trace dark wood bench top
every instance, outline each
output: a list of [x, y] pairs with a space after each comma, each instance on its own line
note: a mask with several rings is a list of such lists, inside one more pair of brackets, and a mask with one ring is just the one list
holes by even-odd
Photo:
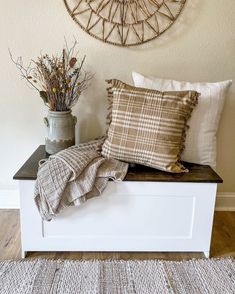
[[[222, 183], [223, 181], [217, 173], [213, 169], [208, 166], [189, 163], [184, 162], [184, 165], [189, 169], [189, 173], [174, 174], [161, 171], [151, 168], [139, 165], [130, 165], [128, 172], [124, 180], [127, 181], [148, 181], [171, 182], [187, 182], [210, 183]], [[37, 176], [38, 166], [38, 162], [42, 159], [50, 157], [45, 151], [45, 146], [41, 144], [14, 176], [13, 179], [20, 180], [35, 180]]]

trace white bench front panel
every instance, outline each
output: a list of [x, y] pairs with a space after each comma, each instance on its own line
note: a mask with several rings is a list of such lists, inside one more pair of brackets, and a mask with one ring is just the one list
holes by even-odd
[[33, 199], [34, 181], [20, 181], [21, 201], [22, 251], [29, 251], [209, 251], [214, 209], [216, 190], [216, 184], [198, 183], [141, 182], [125, 182], [117, 183], [109, 182], [101, 197], [94, 198], [78, 207], [71, 207], [63, 211], [50, 222], [42, 221]]

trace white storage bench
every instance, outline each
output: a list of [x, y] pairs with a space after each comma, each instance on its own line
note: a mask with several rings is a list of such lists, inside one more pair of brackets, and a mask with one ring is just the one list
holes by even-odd
[[21, 226], [22, 258], [26, 255], [27, 251], [121, 251], [202, 252], [209, 258], [211, 235], [217, 186], [222, 180], [210, 167], [192, 164], [184, 164], [190, 169], [189, 173], [181, 174], [171, 174], [141, 166], [130, 167], [127, 175], [124, 181], [120, 183], [109, 182], [106, 189], [101, 197], [91, 199], [80, 207], [71, 207], [65, 210], [50, 222], [42, 221], [33, 200], [34, 187], [39, 160], [46, 157], [45, 149], [42, 144], [15, 175], [13, 179], [20, 180], [20, 208]]

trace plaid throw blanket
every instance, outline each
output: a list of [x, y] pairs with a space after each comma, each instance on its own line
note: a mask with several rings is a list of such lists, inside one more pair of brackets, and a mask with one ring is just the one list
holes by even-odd
[[69, 206], [77, 206], [89, 199], [100, 195], [105, 188], [109, 179], [116, 181], [121, 181], [125, 177], [128, 168], [128, 164], [114, 159], [107, 159], [101, 156], [98, 147], [103, 143], [102, 139], [70, 147], [52, 156], [44, 163], [39, 168], [35, 188], [35, 201], [42, 218], [43, 219], [49, 221], [56, 215], [65, 208]]

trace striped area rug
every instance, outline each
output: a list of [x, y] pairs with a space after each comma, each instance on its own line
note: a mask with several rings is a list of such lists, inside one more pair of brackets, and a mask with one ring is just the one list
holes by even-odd
[[129, 294], [180, 293], [191, 294], [210, 293], [235, 293], [235, 263], [233, 258], [222, 258], [220, 259], [207, 259], [183, 261], [137, 260], [126, 261], [110, 260], [105, 261], [97, 260], [86, 261], [33, 259], [17, 261], [0, 261], [0, 293], [9, 294], [21, 293], [19, 294], [35, 293], [39, 294], [58, 293], [62, 294], [85, 293], [94, 294], [98, 293], [121, 294]]

